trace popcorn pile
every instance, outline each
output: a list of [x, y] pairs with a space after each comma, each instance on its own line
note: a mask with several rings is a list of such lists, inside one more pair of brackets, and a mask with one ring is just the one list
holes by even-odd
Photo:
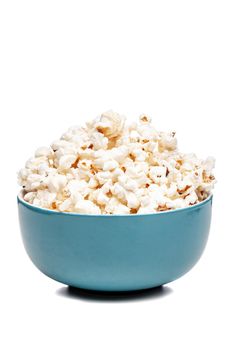
[[74, 212], [84, 214], [141, 214], [158, 212], [190, 206], [200, 202], [207, 198], [210, 194], [215, 182], [212, 172], [214, 165], [214, 160], [211, 156], [204, 160], [198, 159], [195, 154], [188, 154], [180, 153], [177, 149], [177, 141], [175, 137], [175, 132], [167, 133], [157, 131], [151, 124], [151, 119], [145, 115], [139, 116], [139, 122], [126, 124], [125, 117], [111, 111], [107, 111], [92, 121], [87, 123], [85, 127], [72, 127], [58, 140], [52, 143], [51, 147], [43, 147], [38, 149], [33, 157], [26, 162], [25, 168], [21, 169], [18, 174], [19, 184], [24, 188], [23, 199], [36, 206], [64, 212]]

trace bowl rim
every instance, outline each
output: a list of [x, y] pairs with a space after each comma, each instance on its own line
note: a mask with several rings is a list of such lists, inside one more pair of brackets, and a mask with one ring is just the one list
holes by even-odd
[[62, 212], [50, 209], [39, 207], [31, 204], [27, 202], [23, 199], [23, 190], [21, 190], [17, 196], [18, 203], [20, 203], [26, 207], [34, 211], [41, 213], [52, 215], [63, 215], [67, 216], [88, 217], [134, 217], [132, 218], [140, 217], [144, 217], [158, 215], [171, 215], [175, 213], [195, 210], [205, 205], [210, 201], [212, 202], [213, 194], [211, 194], [204, 200], [196, 204], [187, 207], [168, 210], [166, 211], [150, 213], [138, 214], [84, 214], [72, 212]]

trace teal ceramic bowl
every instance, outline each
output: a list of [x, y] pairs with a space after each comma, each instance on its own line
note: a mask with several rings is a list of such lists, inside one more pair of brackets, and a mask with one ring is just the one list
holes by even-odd
[[19, 194], [18, 199], [19, 218], [22, 236], [25, 248], [29, 256], [38, 269], [51, 278], [68, 285], [81, 288], [103, 291], [129, 291], [143, 289], [163, 285], [176, 279], [188, 272], [198, 261], [206, 245], [211, 221], [212, 196], [198, 204], [187, 208], [151, 214], [135, 215], [86, 215], [71, 213], [63, 213], [36, 207], [25, 202]]

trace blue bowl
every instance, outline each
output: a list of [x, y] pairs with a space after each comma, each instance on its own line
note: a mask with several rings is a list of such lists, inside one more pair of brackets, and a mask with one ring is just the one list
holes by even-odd
[[29, 256], [38, 269], [51, 278], [68, 285], [81, 288], [103, 291], [131, 291], [159, 286], [172, 281], [183, 275], [191, 269], [199, 259], [205, 247], [208, 237], [211, 218], [212, 196], [200, 203], [190, 207], [157, 213], [138, 215], [86, 215], [71, 213], [63, 213], [36, 207], [29, 204], [22, 199], [22, 195], [18, 195], [18, 202], [19, 217], [22, 236], [25, 248]]

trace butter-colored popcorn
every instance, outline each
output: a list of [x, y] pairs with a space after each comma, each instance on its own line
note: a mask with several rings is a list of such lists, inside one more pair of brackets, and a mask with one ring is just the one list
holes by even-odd
[[202, 160], [192, 153], [182, 153], [178, 151], [175, 132], [160, 132], [152, 125], [150, 117], [144, 114], [139, 117], [139, 122], [126, 123], [125, 117], [112, 111], [108, 111], [83, 126], [74, 126], [68, 129], [59, 140], [54, 141], [50, 147], [42, 147], [36, 150], [35, 155], [26, 162], [25, 167], [18, 172], [18, 180], [23, 189], [24, 200], [33, 205], [53, 210], [86, 214], [146, 214], [182, 208], [196, 204], [204, 200], [211, 194], [215, 181], [213, 170], [215, 163], [214, 158], [210, 157]]

